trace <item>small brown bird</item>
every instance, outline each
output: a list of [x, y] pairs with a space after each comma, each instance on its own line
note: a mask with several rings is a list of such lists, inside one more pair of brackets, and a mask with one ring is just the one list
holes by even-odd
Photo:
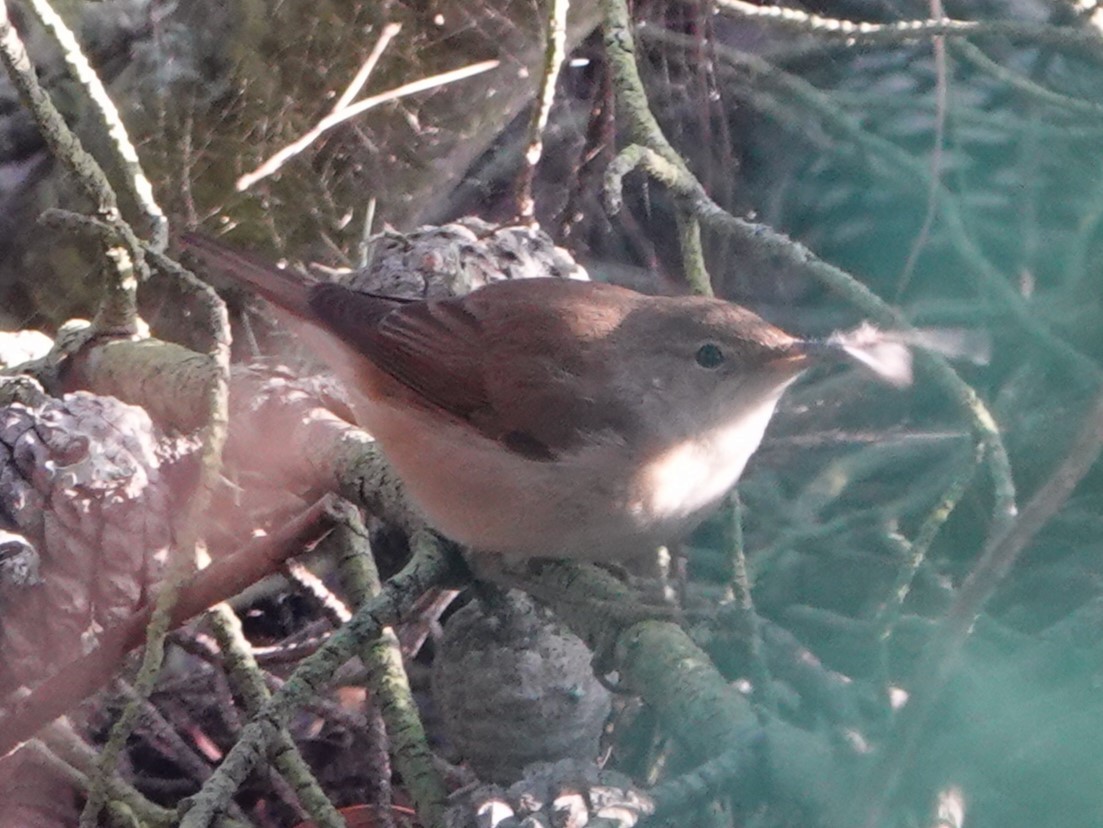
[[360, 292], [338, 284], [320, 283], [233, 251], [205, 237], [188, 234], [182, 244], [212, 270], [242, 282], [304, 325], [302, 333], [349, 387], [359, 423], [372, 434], [430, 523], [448, 537], [480, 550], [518, 557], [540, 556], [615, 561], [679, 538], [715, 507], [737, 480], [757, 446], [784, 390], [816, 360], [851, 355], [897, 386], [910, 380], [910, 356], [905, 346], [868, 334], [817, 341], [794, 338], [744, 308], [716, 298], [650, 296], [607, 284], [545, 278], [495, 282], [458, 298], [411, 301]]

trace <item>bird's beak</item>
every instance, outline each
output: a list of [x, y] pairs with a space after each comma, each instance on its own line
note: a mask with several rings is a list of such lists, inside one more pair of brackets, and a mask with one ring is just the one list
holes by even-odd
[[811, 340], [795, 340], [791, 343], [780, 349], [767, 360], [767, 364], [778, 369], [788, 371], [799, 371], [807, 369], [819, 359], [838, 349], [824, 349], [824, 343]]

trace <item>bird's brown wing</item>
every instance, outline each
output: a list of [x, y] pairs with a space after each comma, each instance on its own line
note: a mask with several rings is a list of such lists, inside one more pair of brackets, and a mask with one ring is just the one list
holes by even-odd
[[401, 303], [334, 284], [316, 285], [311, 291], [310, 304], [317, 318], [330, 330], [367, 357], [374, 365], [418, 394], [428, 403], [465, 421], [477, 410], [488, 405], [479, 369], [480, 360], [471, 351], [478, 343], [478, 331], [473, 319], [463, 312], [462, 305], [452, 300]]
[[610, 398], [605, 381], [608, 367], [598, 360], [599, 350], [573, 336], [563, 339], [564, 313], [554, 305], [565, 290], [549, 285], [525, 284], [524, 308], [516, 302], [486, 301], [486, 294], [385, 306], [380, 298], [335, 285], [318, 285], [311, 290], [310, 304], [318, 320], [394, 379], [415, 392], [423, 401], [472, 426], [479, 433], [532, 460], [551, 460], [605, 429], [626, 429], [631, 412], [623, 401]]

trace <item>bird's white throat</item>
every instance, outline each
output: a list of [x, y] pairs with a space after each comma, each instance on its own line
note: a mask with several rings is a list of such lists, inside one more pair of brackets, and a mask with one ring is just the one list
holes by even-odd
[[737, 481], [751, 456], [758, 447], [782, 393], [783, 388], [756, 405], [742, 410], [737, 416], [711, 429], [678, 442], [660, 453], [646, 465], [641, 474], [639, 491], [643, 494], [638, 504], [643, 520], [678, 522], [695, 515], [716, 504]]

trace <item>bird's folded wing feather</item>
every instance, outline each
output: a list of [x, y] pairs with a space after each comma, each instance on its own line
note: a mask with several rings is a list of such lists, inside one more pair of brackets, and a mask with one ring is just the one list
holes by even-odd
[[524, 332], [518, 331], [516, 323], [462, 297], [386, 306], [376, 297], [336, 285], [318, 285], [312, 290], [310, 304], [319, 321], [367, 357], [374, 365], [417, 394], [422, 401], [470, 425], [479, 433], [532, 460], [552, 460], [602, 432], [630, 428], [630, 408], [608, 392], [607, 365], [601, 364], [596, 351], [588, 351], [584, 344], [569, 339], [570, 354], [562, 354], [563, 343], [553, 347], [559, 317], [549, 310], [544, 314], [526, 308]]

